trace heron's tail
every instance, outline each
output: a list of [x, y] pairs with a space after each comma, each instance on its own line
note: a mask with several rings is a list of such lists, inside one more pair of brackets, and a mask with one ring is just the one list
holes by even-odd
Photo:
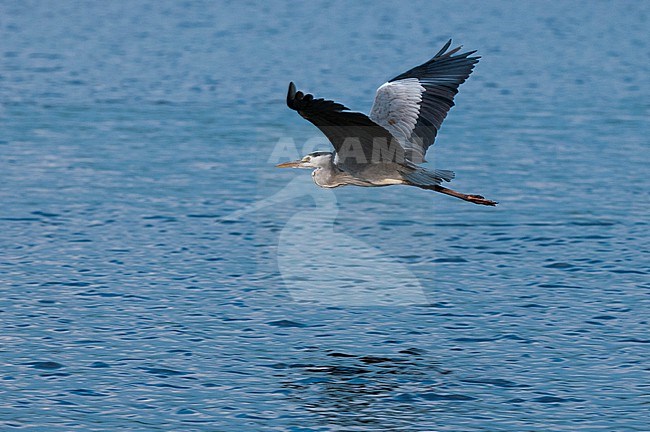
[[450, 170], [435, 170], [432, 174], [436, 177], [438, 177], [447, 182], [451, 182], [451, 180], [455, 178], [455, 172]]
[[443, 181], [450, 182], [455, 176], [455, 172], [448, 170], [441, 170], [437, 169], [432, 171], [419, 167], [411, 173], [403, 173], [404, 179], [409, 183], [415, 186], [423, 187], [436, 185], [440, 185]]

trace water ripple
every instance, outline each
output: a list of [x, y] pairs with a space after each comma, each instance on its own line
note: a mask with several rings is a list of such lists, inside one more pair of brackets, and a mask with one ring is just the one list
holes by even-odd
[[[648, 360], [648, 165], [648, 2], [630, 0], [617, 8], [606, 2], [459, 2], [450, 7], [388, 2], [237, 2], [235, 8], [218, 2], [70, 2], [3, 2], [0, 32], [0, 122], [0, 311], [3, 327], [0, 337], [0, 430], [84, 431], [88, 430], [351, 431], [504, 431], [647, 430]], [[305, 171], [274, 169], [276, 144], [290, 143], [287, 159], [318, 142], [328, 147], [316, 129], [284, 106], [285, 87], [291, 79], [319, 97], [333, 98], [358, 111], [370, 106], [377, 84], [430, 56], [449, 37], [484, 56], [461, 90], [429, 156], [429, 166], [456, 170], [453, 188], [498, 199], [498, 208], [485, 209], [428, 191], [405, 187], [318, 189]], [[384, 298], [378, 287], [407, 280], [420, 296], [409, 304], [347, 304], [365, 285], [371, 299]], [[295, 180], [304, 187], [300, 195], [263, 208], [250, 208]], [[333, 305], [298, 300], [286, 276], [293, 270], [292, 281], [321, 299], [336, 293], [342, 300]], [[284, 268], [278, 264], [284, 238], [299, 231], [301, 242]], [[338, 239], [354, 239], [379, 253], [384, 261], [362, 258], [358, 244], [346, 251]], [[393, 263], [406, 270], [401, 278], [387, 270]], [[319, 212], [324, 196], [331, 197], [331, 209]], [[314, 245], [324, 245], [319, 256], [308, 254]]]

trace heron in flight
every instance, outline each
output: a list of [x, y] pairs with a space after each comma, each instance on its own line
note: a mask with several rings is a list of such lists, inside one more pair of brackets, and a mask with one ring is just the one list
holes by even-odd
[[453, 99], [460, 85], [467, 79], [480, 57], [472, 56], [476, 51], [457, 54], [461, 47], [448, 50], [451, 44], [450, 39], [432, 59], [397, 76], [379, 87], [369, 115], [353, 111], [341, 104], [298, 91], [292, 81], [288, 86], [287, 105], [321, 130], [332, 144], [336, 152], [313, 152], [296, 161], [281, 163], [276, 167], [313, 169], [312, 178], [319, 187], [332, 188], [347, 185], [374, 187], [402, 184], [439, 192], [477, 204], [492, 206], [498, 204], [479, 195], [466, 194], [441, 186], [442, 182], [449, 182], [455, 177], [454, 172], [440, 169], [430, 170], [419, 166], [429, 146], [433, 144], [438, 131], [449, 110], [454, 104]]

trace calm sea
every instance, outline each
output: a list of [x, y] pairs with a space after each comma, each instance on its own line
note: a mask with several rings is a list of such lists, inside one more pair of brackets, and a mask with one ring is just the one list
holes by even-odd
[[[0, 1], [0, 430], [265, 431], [647, 431], [650, 405], [649, 127], [650, 109], [650, 3], [644, 1], [290, 2], [165, 2]], [[427, 191], [407, 187], [318, 189], [306, 171], [275, 169], [273, 165], [312, 148], [329, 148], [316, 129], [284, 105], [287, 83], [366, 112], [380, 83], [431, 57], [449, 39], [484, 56], [459, 94], [428, 158], [433, 166], [456, 171], [453, 188], [499, 201], [498, 208], [481, 207]]]

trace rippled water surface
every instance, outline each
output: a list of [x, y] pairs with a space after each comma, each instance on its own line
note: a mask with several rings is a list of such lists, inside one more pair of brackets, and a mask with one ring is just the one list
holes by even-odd
[[[649, 158], [650, 73], [649, 2], [595, 2], [305, 2], [39, 2], [5, 1], [0, 4], [0, 409], [0, 429], [69, 430], [488, 431], [647, 431], [650, 405]], [[283, 105], [287, 83], [368, 111], [377, 85], [431, 56], [450, 37], [483, 56], [470, 80], [465, 83], [428, 159], [438, 167], [456, 170], [455, 188], [499, 200], [498, 208], [484, 208], [425, 191], [402, 187], [317, 189], [306, 171], [276, 170], [272, 164], [320, 140], [317, 130]]]

